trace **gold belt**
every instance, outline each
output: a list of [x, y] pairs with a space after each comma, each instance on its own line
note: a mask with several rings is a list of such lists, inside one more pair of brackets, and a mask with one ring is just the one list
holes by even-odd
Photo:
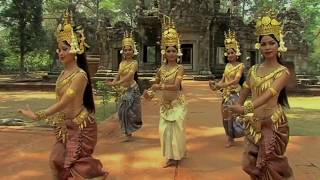
[[171, 101], [169, 100], [163, 100], [161, 101], [161, 105], [166, 109], [170, 109], [174, 107], [175, 105], [182, 104], [185, 102], [184, 96], [183, 95], [179, 95], [178, 98]]
[[[67, 119], [65, 113], [61, 112], [50, 117], [47, 121], [51, 124], [55, 126], [56, 126], [56, 137], [58, 140], [62, 140], [63, 143], [65, 143], [67, 139], [68, 134], [66, 125], [65, 120]], [[88, 122], [86, 121], [89, 121], [89, 123], [93, 121], [93, 119], [89, 117], [90, 115], [90, 114], [86, 108], [83, 108], [79, 114], [76, 117], [72, 118], [71, 118], [73, 122], [77, 124], [82, 131], [86, 126], [87, 128]]]

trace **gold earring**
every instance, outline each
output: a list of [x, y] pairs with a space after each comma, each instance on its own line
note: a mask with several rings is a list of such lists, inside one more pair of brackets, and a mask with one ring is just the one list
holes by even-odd
[[165, 57], [164, 57], [162, 61], [164, 62], [162, 63], [167, 63], [167, 61]]

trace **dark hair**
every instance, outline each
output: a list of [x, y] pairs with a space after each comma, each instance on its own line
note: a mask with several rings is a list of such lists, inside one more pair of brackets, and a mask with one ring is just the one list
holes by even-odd
[[137, 83], [139, 79], [138, 73], [136, 71], [134, 75], [134, 79]]
[[[245, 79], [244, 72], [243, 72], [240, 78], [239, 83], [241, 86], [242, 86], [245, 81]], [[225, 55], [224, 62], [226, 65], [229, 61], [228, 62], [228, 57], [226, 56]], [[237, 60], [235, 61], [240, 62], [241, 62], [241, 55], [239, 56], [237, 56]], [[233, 48], [230, 48], [235, 52], [237, 51]]]
[[[91, 83], [91, 79], [88, 68], [87, 59], [85, 53], [81, 54], [76, 54], [77, 59], [77, 63], [78, 67], [85, 71], [87, 75], [88, 81], [84, 92], [83, 99], [83, 103], [84, 105], [90, 113], [95, 113], [95, 106], [93, 96], [92, 86]], [[69, 46], [70, 46], [68, 42], [64, 41], [65, 44]]]
[[[278, 99], [278, 103], [282, 106], [287, 108], [291, 108], [290, 107], [288, 100], [286, 91], [286, 87], [284, 87], [280, 92]], [[275, 40], [277, 43], [279, 47], [279, 42], [275, 37], [273, 34], [268, 34], [270, 35], [264, 35], [259, 37], [259, 43], [260, 43], [263, 36], [269, 36]], [[284, 65], [282, 61], [282, 56], [277, 56], [277, 62], [282, 65]]]
[[91, 79], [88, 68], [87, 59], [85, 54], [84, 53], [82, 54], [77, 54], [77, 64], [80, 68], [86, 72], [88, 80], [84, 93], [83, 97], [83, 101], [84, 105], [90, 113], [94, 113], [95, 111], [95, 106], [93, 97], [93, 93], [92, 88]]

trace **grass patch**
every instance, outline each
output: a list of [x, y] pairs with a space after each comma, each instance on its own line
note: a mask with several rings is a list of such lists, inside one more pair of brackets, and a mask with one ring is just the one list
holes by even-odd
[[97, 97], [95, 98], [96, 108], [96, 114], [95, 114], [97, 122], [100, 122], [105, 120], [117, 111], [116, 103], [115, 103], [113, 98], [108, 104], [104, 105], [102, 103], [101, 97]]
[[[7, 118], [17, 118], [22, 119], [27, 122], [32, 122], [33, 125], [38, 126], [46, 126], [46, 122], [34, 122], [22, 116], [22, 115], [16, 111], [21, 108], [25, 108], [28, 103], [34, 112], [48, 107], [56, 102], [55, 97], [55, 92], [44, 92], [22, 91], [10, 91], [8, 92], [0, 91], [0, 119]], [[116, 106], [113, 100], [104, 106], [101, 101], [101, 97], [95, 96], [96, 112], [96, 118], [97, 122], [105, 121], [108, 117], [116, 112]]]
[[289, 103], [291, 108], [286, 113], [288, 118], [290, 129], [290, 135], [301, 136], [319, 136], [320, 134], [320, 125], [319, 121], [320, 113], [320, 97], [289, 97]]

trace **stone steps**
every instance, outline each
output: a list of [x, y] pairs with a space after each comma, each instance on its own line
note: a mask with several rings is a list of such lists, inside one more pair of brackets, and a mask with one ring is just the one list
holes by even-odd
[[0, 85], [0, 90], [6, 90], [4, 91], [11, 90], [28, 90], [45, 91], [54, 91], [55, 89], [55, 83], [39, 82], [25, 82], [15, 83], [1, 82]]

